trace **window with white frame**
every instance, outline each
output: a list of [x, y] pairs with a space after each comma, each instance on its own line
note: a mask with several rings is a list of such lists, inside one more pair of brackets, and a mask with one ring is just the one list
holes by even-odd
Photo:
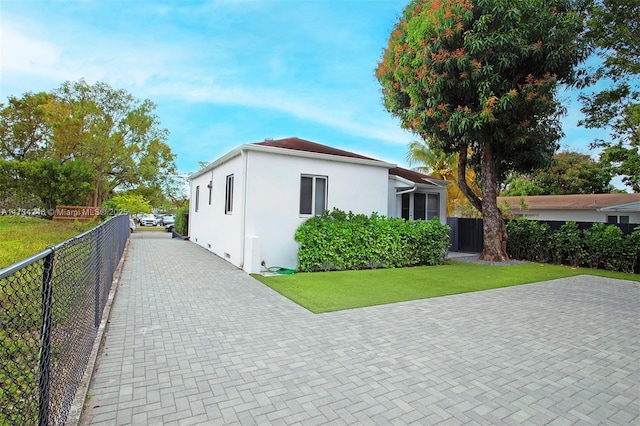
[[195, 212], [198, 212], [199, 210], [199, 190], [200, 186], [196, 186], [195, 193]]
[[434, 217], [439, 216], [440, 203], [438, 194], [431, 194], [414, 192], [412, 193], [406, 193], [401, 195], [401, 217], [407, 220], [416, 220], [420, 219], [425, 220], [430, 220]]
[[327, 210], [327, 182], [328, 178], [325, 176], [301, 175], [300, 188], [300, 206], [299, 211], [300, 215], [321, 215]]
[[225, 205], [225, 214], [232, 214], [233, 210], [233, 201], [234, 179], [234, 175], [232, 174], [226, 177], [226, 182]]

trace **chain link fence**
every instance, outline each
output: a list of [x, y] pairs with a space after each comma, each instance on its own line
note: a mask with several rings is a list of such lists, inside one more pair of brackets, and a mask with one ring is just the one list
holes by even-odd
[[114, 273], [123, 253], [129, 234], [129, 215], [120, 215], [112, 218], [93, 229], [20, 262], [0, 270], [0, 425], [61, 425], [65, 422], [87, 365], [107, 301]]

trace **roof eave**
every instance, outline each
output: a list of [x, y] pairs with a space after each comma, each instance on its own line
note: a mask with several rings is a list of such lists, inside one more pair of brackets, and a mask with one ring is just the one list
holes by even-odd
[[249, 150], [260, 152], [270, 153], [280, 155], [285, 155], [306, 158], [318, 159], [348, 163], [373, 166], [386, 168], [388, 169], [396, 167], [395, 164], [373, 159], [365, 159], [331, 154], [319, 153], [294, 149], [275, 147], [253, 144], [243, 145]]

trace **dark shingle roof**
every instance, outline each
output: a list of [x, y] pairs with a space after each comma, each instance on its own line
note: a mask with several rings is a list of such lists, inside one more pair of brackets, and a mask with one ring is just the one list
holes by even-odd
[[338, 149], [299, 138], [294, 137], [275, 140], [267, 140], [253, 144], [256, 145], [303, 151], [316, 153], [333, 155], [354, 158], [378, 161], [378, 160], [351, 152]]
[[[313, 142], [295, 137], [273, 140], [267, 140], [253, 144], [256, 145], [309, 152], [361, 159], [376, 161], [381, 161], [376, 159], [351, 152], [342, 150]], [[424, 184], [430, 183], [424, 179], [435, 181], [444, 181], [418, 172], [398, 167], [394, 167], [389, 170], [389, 174], [401, 177], [415, 183]]]
[[396, 167], [389, 170], [389, 174], [401, 177], [415, 183], [423, 184], [428, 183], [425, 179], [432, 181], [438, 181], [445, 182], [444, 180], [436, 178], [431, 177], [425, 174], [417, 172], [412, 170], [406, 169], [400, 167]]

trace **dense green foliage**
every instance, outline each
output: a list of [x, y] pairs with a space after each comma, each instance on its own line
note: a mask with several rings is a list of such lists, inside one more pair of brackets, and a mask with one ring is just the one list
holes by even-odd
[[564, 151], [554, 154], [552, 161], [547, 167], [525, 174], [513, 173], [507, 180], [501, 193], [502, 196], [553, 195], [610, 193], [614, 189], [610, 183], [612, 178], [611, 166], [606, 162], [599, 162], [594, 160], [588, 155], [575, 152]]
[[404, 219], [390, 218], [373, 213], [371, 216], [349, 213], [335, 209], [320, 216], [312, 217], [303, 223], [295, 233], [295, 239], [299, 244], [298, 257], [299, 261], [298, 270], [309, 272], [314, 271], [347, 270], [377, 268], [388, 268], [421, 265], [435, 265], [444, 262], [449, 245], [449, 226], [441, 224], [437, 218], [430, 221], [405, 221]]
[[552, 231], [549, 225], [537, 221], [520, 218], [507, 223], [508, 239], [507, 248], [511, 257], [539, 262], [549, 262], [559, 264], [568, 264], [574, 267], [580, 266], [632, 273], [640, 262], [640, 227], [636, 228], [631, 234], [625, 236], [618, 226], [601, 223], [594, 223], [590, 229], [580, 230], [575, 222], [567, 222], [557, 231]]
[[72, 161], [63, 163], [50, 159], [45, 158], [28, 161], [6, 160], [0, 158], [0, 207], [7, 209], [19, 207], [25, 209], [42, 208], [47, 214], [58, 205], [83, 205], [92, 190], [92, 180], [95, 174], [83, 160]]
[[640, 2], [636, 0], [596, 0], [589, 16], [587, 38], [591, 42], [602, 62], [600, 66], [588, 74], [587, 83], [592, 84], [605, 81], [604, 89], [582, 95], [584, 118], [581, 124], [588, 128], [608, 128], [610, 132], [610, 140], [598, 140], [593, 144], [604, 148], [601, 157], [601, 161], [609, 162], [617, 175], [623, 176], [623, 182], [635, 191], [640, 193], [640, 92], [639, 88], [640, 66]]
[[184, 236], [188, 236], [188, 221], [189, 207], [185, 206], [178, 209], [175, 216], [175, 220], [174, 227], [175, 231]]
[[[101, 82], [90, 85], [82, 80], [76, 82], [66, 82], [50, 93], [26, 93], [20, 98], [11, 96], [6, 104], [0, 104], [0, 157], [4, 173], [0, 173], [0, 207], [15, 208], [50, 207], [50, 203], [99, 206], [115, 191], [132, 190], [147, 191], [142, 195], [150, 201], [149, 195], [162, 194], [164, 188], [175, 192], [176, 185], [172, 178], [175, 174], [174, 154], [166, 143], [168, 131], [162, 128], [154, 112], [155, 106], [150, 100], [139, 101], [126, 91], [114, 89]], [[23, 203], [37, 201], [36, 206]], [[70, 203], [70, 194], [75, 194]]]
[[108, 214], [123, 213], [127, 212], [131, 214], [144, 213], [152, 213], [152, 206], [139, 194], [120, 194], [112, 197], [103, 204], [103, 208]]
[[510, 170], [527, 172], [548, 164], [562, 134], [559, 117], [563, 110], [557, 98], [558, 84], [574, 82], [575, 67], [587, 55], [586, 43], [580, 36], [584, 28], [584, 14], [570, 0], [412, 0], [393, 29], [375, 74], [382, 86], [384, 105], [389, 112], [401, 120], [402, 126], [447, 153], [459, 153], [459, 172], [463, 177], [467, 164], [467, 153], [471, 152], [470, 163], [481, 178], [482, 198], [475, 195], [465, 184], [465, 179], [458, 179], [459, 188], [484, 216], [484, 257], [489, 260], [504, 260], [507, 256], [504, 247], [506, 236], [497, 203], [498, 185]]

